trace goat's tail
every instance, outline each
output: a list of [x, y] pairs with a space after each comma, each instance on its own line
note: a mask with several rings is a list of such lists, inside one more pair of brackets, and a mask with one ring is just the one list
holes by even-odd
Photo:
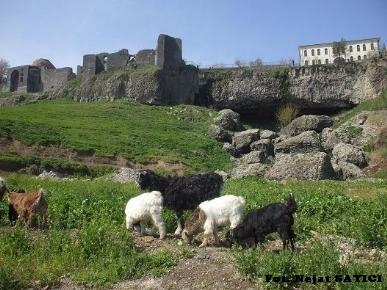
[[297, 204], [295, 198], [293, 194], [290, 194], [285, 204], [287, 209], [290, 214], [292, 214], [296, 212], [297, 210]]

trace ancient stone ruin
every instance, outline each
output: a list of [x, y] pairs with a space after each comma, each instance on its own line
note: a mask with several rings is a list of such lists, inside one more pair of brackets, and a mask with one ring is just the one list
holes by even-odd
[[[156, 65], [163, 69], [171, 70], [175, 70], [185, 66], [182, 56], [182, 43], [181, 39], [162, 34], [158, 38], [156, 49], [148, 49], [140, 50], [137, 54], [133, 55], [129, 53], [128, 49], [122, 49], [114, 53], [110, 53], [88, 54], [83, 56], [83, 65], [77, 67], [77, 75], [81, 77], [83, 83], [91, 79], [96, 75], [104, 71], [111, 71], [131, 66], [147, 64]], [[57, 69], [48, 59], [36, 59], [33, 64], [9, 68], [7, 74], [7, 83], [6, 90], [12, 92], [24, 92], [33, 93], [54, 90], [60, 87], [76, 76], [73, 72], [71, 68], [67, 67]]]

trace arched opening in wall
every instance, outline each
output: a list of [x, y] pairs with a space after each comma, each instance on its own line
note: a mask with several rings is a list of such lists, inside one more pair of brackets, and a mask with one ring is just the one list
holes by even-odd
[[18, 90], [19, 80], [19, 72], [18, 70], [14, 70], [11, 74], [10, 87], [10, 91], [13, 92]]

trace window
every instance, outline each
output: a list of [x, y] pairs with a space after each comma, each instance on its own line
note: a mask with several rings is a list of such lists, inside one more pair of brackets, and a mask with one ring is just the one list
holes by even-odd
[[365, 55], [364, 54], [363, 59], [367, 59], [367, 55]]
[[317, 55], [320, 55], [320, 49], [317, 49]]
[[360, 45], [357, 45], [357, 50], [359, 53], [360, 49]]
[[350, 59], [351, 62], [353, 62], [353, 56], [351, 56]]
[[366, 51], [366, 44], [363, 44], [363, 51]]
[[312, 60], [312, 65], [315, 65], [316, 61], [315, 63], [315, 60]]
[[361, 60], [361, 56], [358, 56], [358, 60]]
[[328, 64], [329, 62], [329, 60], [327, 59], [325, 59], [325, 64]]
[[314, 56], [314, 49], [311, 50], [311, 55]]
[[349, 52], [353, 52], [353, 47], [351, 46], [349, 46]]
[[305, 66], [308, 66], [308, 60], [305, 60]]
[[304, 56], [307, 56], [307, 50], [304, 50]]
[[319, 64], [321, 64], [321, 60], [319, 58], [318, 63]]
[[328, 55], [328, 48], [325, 48], [325, 55]]
[[371, 43], [371, 50], [372, 50], [376, 49], [374, 47], [374, 43]]

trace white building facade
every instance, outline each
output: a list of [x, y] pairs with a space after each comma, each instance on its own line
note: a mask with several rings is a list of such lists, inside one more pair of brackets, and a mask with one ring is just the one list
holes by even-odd
[[[332, 64], [338, 57], [333, 55], [333, 43], [319, 43], [321, 44], [305, 45], [299, 46], [300, 66], [316, 65], [325, 64]], [[345, 41], [346, 47], [344, 54], [341, 54], [340, 57], [347, 62], [356, 61], [360, 61], [366, 59], [372, 55], [379, 53], [379, 46], [380, 38], [371, 38], [359, 40]]]

